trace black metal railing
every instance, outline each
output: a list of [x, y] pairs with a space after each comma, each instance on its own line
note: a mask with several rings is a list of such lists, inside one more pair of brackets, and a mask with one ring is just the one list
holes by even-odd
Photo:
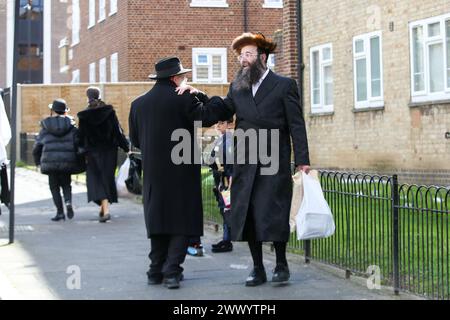
[[[363, 174], [321, 171], [320, 180], [325, 197], [333, 213], [336, 229], [335, 234], [329, 238], [304, 241], [297, 240], [296, 232], [291, 234], [288, 246], [291, 251], [305, 256], [306, 261], [312, 259], [344, 269], [347, 275], [356, 274], [362, 276], [371, 276], [374, 270], [378, 270], [382, 285], [392, 286], [395, 292], [408, 291], [428, 298], [446, 300], [450, 300], [449, 267], [450, 187], [420, 186], [403, 184], [399, 185], [397, 176], [380, 176]], [[205, 219], [221, 224], [221, 217], [212, 190], [213, 180], [210, 172], [204, 166], [202, 174]]]

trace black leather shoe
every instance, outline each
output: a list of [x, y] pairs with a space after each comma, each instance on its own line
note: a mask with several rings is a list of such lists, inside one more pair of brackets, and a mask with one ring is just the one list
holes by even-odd
[[56, 216], [51, 219], [53, 221], [57, 221], [64, 220], [65, 222], [65, 215], [62, 213], [57, 213]]
[[233, 246], [231, 242], [229, 241], [222, 241], [219, 246], [213, 247], [212, 248], [212, 252], [214, 253], [229, 252], [233, 250]]
[[165, 279], [163, 281], [165, 286], [169, 289], [178, 289], [180, 286], [180, 280], [181, 282], [184, 278], [183, 274], [179, 274], [179, 275], [163, 278]]
[[150, 285], [157, 285], [162, 283], [163, 281], [163, 274], [161, 273], [157, 273], [151, 274], [148, 272], [147, 271], [148, 283]]
[[111, 219], [111, 218], [110, 214], [106, 214], [104, 215], [99, 218], [99, 222], [101, 223], [105, 223]]
[[67, 203], [66, 205], [67, 215], [68, 219], [72, 219], [74, 217], [74, 213], [73, 208], [71, 204], [72, 203]]
[[268, 281], [266, 276], [265, 269], [259, 268], [254, 268], [247, 278], [246, 281], [245, 286], [254, 287], [254, 286], [258, 286]]
[[273, 284], [278, 285], [283, 285], [288, 283], [290, 277], [290, 273], [287, 265], [283, 264], [277, 264], [273, 272], [272, 281]]
[[213, 249], [219, 247], [223, 244], [224, 240], [219, 241], [218, 243], [214, 244], [211, 245], [212, 250]]

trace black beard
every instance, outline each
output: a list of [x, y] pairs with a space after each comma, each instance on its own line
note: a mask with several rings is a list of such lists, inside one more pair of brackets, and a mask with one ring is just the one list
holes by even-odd
[[262, 75], [267, 71], [261, 60], [259, 56], [256, 61], [247, 68], [242, 67], [239, 69], [233, 82], [233, 88], [237, 90], [245, 89], [248, 90], [261, 79]]

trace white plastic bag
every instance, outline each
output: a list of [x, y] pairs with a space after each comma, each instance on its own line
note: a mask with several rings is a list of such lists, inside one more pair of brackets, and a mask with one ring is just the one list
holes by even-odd
[[324, 197], [320, 183], [320, 182], [309, 175], [302, 172], [304, 193], [302, 202], [296, 218], [297, 230], [297, 236], [298, 240], [305, 240], [319, 238], [325, 238], [334, 234], [335, 230], [334, 220], [329, 206]]
[[120, 168], [116, 179], [116, 183], [117, 193], [119, 197], [129, 197], [133, 196], [128, 190], [126, 186], [125, 181], [128, 177], [129, 173], [130, 161], [128, 157], [126, 159]]

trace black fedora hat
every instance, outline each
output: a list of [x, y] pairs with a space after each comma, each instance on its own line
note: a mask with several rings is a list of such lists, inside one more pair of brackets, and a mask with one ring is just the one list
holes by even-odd
[[161, 79], [168, 78], [172, 76], [184, 74], [193, 71], [190, 69], [184, 69], [178, 57], [169, 57], [160, 60], [155, 64], [155, 68], [156, 74], [149, 75], [149, 79]]
[[67, 112], [70, 110], [67, 106], [67, 104], [65, 100], [61, 99], [55, 99], [52, 104], [49, 105], [49, 108], [53, 110], [54, 112], [61, 113]]

